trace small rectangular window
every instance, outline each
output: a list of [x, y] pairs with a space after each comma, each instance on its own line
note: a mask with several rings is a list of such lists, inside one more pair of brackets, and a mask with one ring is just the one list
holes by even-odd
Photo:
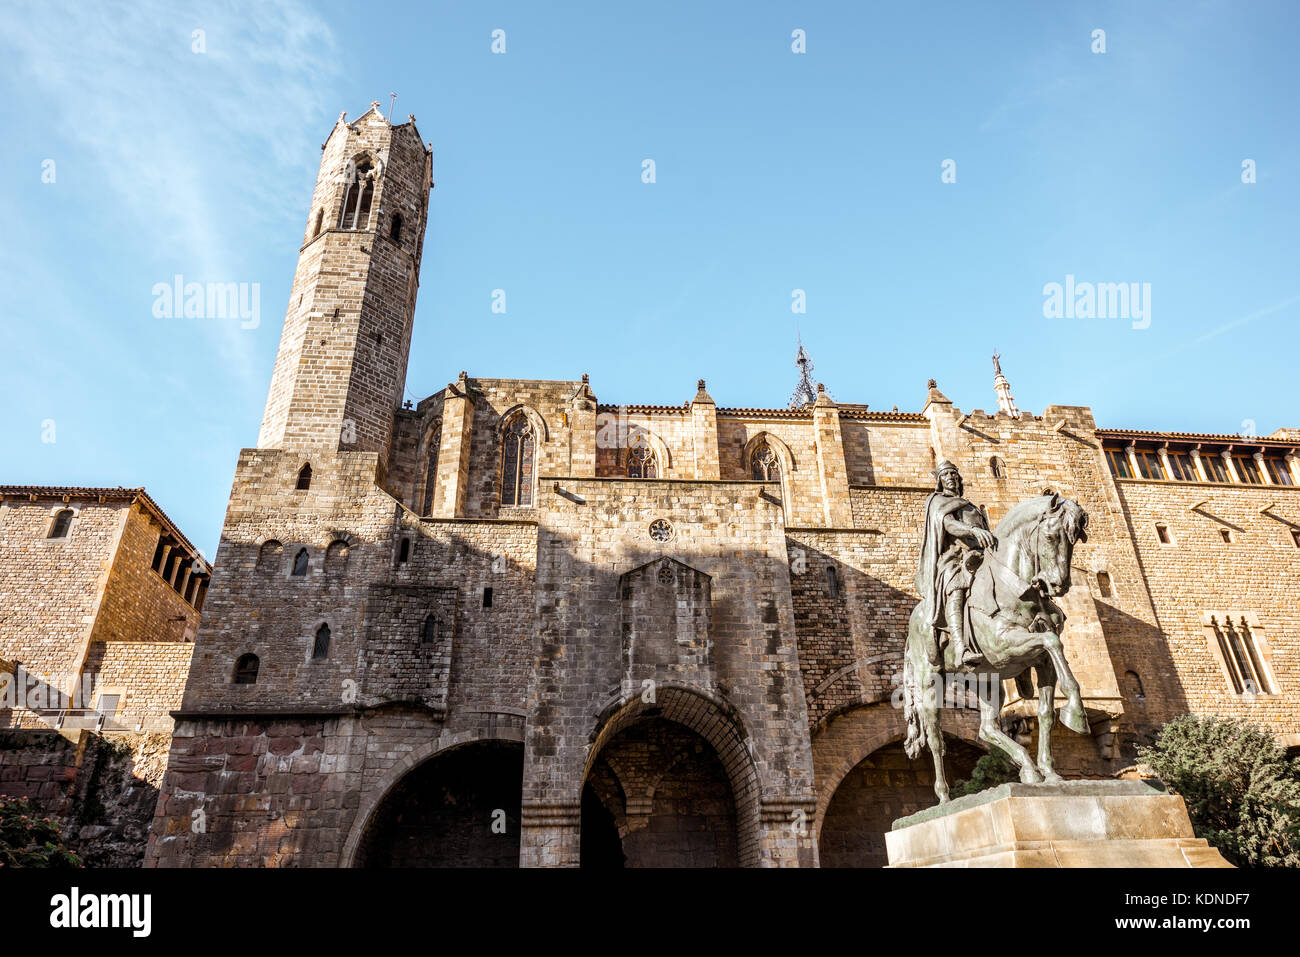
[[1236, 456], [1233, 463], [1242, 482], [1249, 484], [1262, 484], [1263, 480], [1257, 462], [1251, 456]]
[[1201, 460], [1209, 481], [1220, 483], [1230, 483], [1226, 465], [1221, 456], [1215, 453], [1209, 453], [1201, 456]]
[[1165, 476], [1159, 458], [1158, 452], [1149, 450], [1135, 452], [1135, 456], [1142, 479], [1163, 480]]
[[1300, 548], [1300, 529], [1293, 528], [1290, 530], [1293, 541], [1297, 548]]
[[482, 595], [482, 608], [488, 608], [492, 607], [493, 597], [493, 587], [484, 587]]
[[1227, 529], [1219, 529], [1219, 533], [1222, 540], [1225, 543], [1231, 544], [1232, 540], [1231, 532]]
[[833, 598], [839, 598], [839, 585], [837, 573], [834, 566], [828, 565], [826, 568], [826, 577], [830, 595]]
[[1166, 525], [1162, 524], [1157, 524], [1155, 527], [1159, 542], [1163, 544], [1170, 544], [1171, 539]]
[[1118, 478], [1132, 478], [1133, 474], [1126, 450], [1113, 448], [1107, 450], [1106, 453], [1112, 473]]
[[1174, 480], [1184, 482], [1199, 481], [1199, 476], [1192, 460], [1186, 453], [1176, 452], [1169, 452], [1166, 457]]
[[1273, 483], [1277, 485], [1290, 486], [1294, 484], [1287, 462], [1283, 458], [1265, 458], [1265, 466]]

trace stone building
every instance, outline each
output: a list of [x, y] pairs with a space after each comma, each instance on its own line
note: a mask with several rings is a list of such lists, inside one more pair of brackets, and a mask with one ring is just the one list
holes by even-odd
[[0, 795], [30, 798], [62, 822], [74, 846], [90, 863], [122, 865], [140, 862], [174, 723], [169, 712], [180, 706], [210, 574], [208, 564], [144, 489], [0, 486]]
[[[835, 865], [884, 863], [883, 833], [893, 818], [933, 802], [928, 762], [903, 757], [901, 711], [894, 706], [919, 547], [920, 518], [938, 458], [953, 460], [994, 523], [1016, 502], [1051, 489], [1078, 501], [1091, 515], [1088, 542], [1077, 547], [1064, 644], [1088, 705], [1091, 735], [1059, 734], [1057, 767], [1068, 776], [1110, 776], [1132, 761], [1134, 742], [1172, 715], [1189, 710], [1248, 716], [1296, 744], [1300, 562], [1300, 433], [1253, 439], [1101, 430], [1086, 407], [1050, 406], [1038, 416], [1019, 412], [999, 366], [996, 413], [962, 412], [931, 381], [918, 412], [877, 411], [802, 385], [790, 408], [719, 408], [702, 381], [680, 406], [600, 404], [590, 380], [504, 380], [465, 374], [413, 407], [401, 403], [431, 184], [431, 158], [412, 121], [392, 126], [375, 106], [351, 123], [341, 116], [325, 143], [257, 447], [242, 451], [146, 861], [157, 866], [605, 865]], [[964, 776], [981, 752], [972, 711], [945, 711], [952, 777]], [[1022, 736], [1033, 737], [1032, 707], [1012, 699], [1004, 720]]]

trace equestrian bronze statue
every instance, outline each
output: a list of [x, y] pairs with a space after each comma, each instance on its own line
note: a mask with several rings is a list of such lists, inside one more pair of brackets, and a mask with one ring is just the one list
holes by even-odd
[[[1075, 502], [1053, 493], [1016, 504], [991, 532], [983, 511], [965, 499], [962, 479], [956, 467], [944, 459], [935, 470], [936, 490], [928, 497], [916, 585], [922, 599], [911, 615], [904, 659], [903, 701], [906, 726], [905, 751], [910, 758], [918, 757], [923, 746], [930, 749], [935, 765], [935, 790], [941, 804], [950, 800], [943, 765], [944, 749], [940, 718], [949, 676], [960, 675], [957, 687], [975, 686], [980, 712], [980, 738], [1006, 752], [1019, 765], [1022, 782], [1061, 781], [1053, 769], [1050, 745], [1057, 683], [1067, 698], [1060, 711], [1060, 722], [1076, 733], [1087, 734], [1088, 727], [1078, 685], [1066, 661], [1060, 636], [1067, 616], [1052, 599], [1069, 591], [1072, 550], [1076, 543], [1086, 541], [1087, 513]], [[1014, 679], [1021, 697], [1033, 696], [1028, 670], [1033, 667], [1038, 691], [1038, 761], [999, 728], [1002, 680]]]

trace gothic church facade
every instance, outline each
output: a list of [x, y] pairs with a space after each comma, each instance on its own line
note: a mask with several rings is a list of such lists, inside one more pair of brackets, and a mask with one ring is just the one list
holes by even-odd
[[[1134, 743], [1174, 715], [1189, 711], [1238, 715], [1269, 726], [1288, 746], [1299, 744], [1300, 432], [1253, 439], [1099, 429], [1087, 407], [1050, 406], [1040, 415], [1019, 413], [998, 370], [998, 412], [961, 412], [931, 381], [919, 412], [880, 412], [817, 392], [789, 409], [719, 408], [702, 381], [681, 406], [601, 405], [589, 380], [504, 380], [465, 374], [412, 408], [402, 400], [432, 176], [430, 153], [411, 122], [391, 126], [376, 106], [351, 123], [341, 116], [325, 144], [257, 446], [241, 453], [146, 859], [153, 866], [814, 866], [882, 864], [889, 821], [933, 802], [928, 759], [907, 761], [897, 691], [925, 500], [937, 459], [953, 460], [994, 523], [1016, 502], [1051, 488], [1089, 511], [1089, 541], [1077, 547], [1065, 642], [1089, 712], [1090, 735], [1058, 734], [1058, 769], [1068, 776], [1111, 776], [1132, 762]], [[964, 776], [982, 752], [972, 710], [946, 709], [950, 777]], [[1004, 720], [1026, 742], [1034, 736], [1033, 704], [1011, 699]]]

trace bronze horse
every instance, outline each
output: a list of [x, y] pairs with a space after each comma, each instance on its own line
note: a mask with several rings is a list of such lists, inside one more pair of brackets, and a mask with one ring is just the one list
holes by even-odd
[[[1066, 615], [1051, 599], [1068, 592], [1073, 545], [1086, 541], [1087, 512], [1075, 502], [1053, 494], [1022, 501], [1011, 509], [994, 530], [998, 546], [987, 550], [974, 576], [967, 604], [968, 632], [982, 656], [971, 666], [954, 662], [951, 642], [945, 646], [939, 663], [930, 660], [934, 642], [923, 602], [911, 614], [903, 670], [903, 700], [906, 725], [905, 750], [910, 759], [918, 757], [923, 746], [928, 746], [935, 764], [935, 791], [941, 804], [950, 799], [943, 767], [944, 749], [940, 718], [946, 675], [975, 675], [980, 713], [980, 739], [1005, 751], [1019, 766], [1023, 783], [1062, 780], [1053, 769], [1050, 744], [1053, 723], [1055, 686], [1059, 682], [1067, 699], [1060, 712], [1060, 721], [1079, 735], [1089, 732], [1078, 685], [1066, 661], [1060, 636]], [[1014, 678], [1023, 698], [1033, 695], [1027, 669], [1033, 667], [1037, 681], [1039, 732], [1037, 765], [1022, 746], [1002, 732], [998, 725], [1002, 680]]]

